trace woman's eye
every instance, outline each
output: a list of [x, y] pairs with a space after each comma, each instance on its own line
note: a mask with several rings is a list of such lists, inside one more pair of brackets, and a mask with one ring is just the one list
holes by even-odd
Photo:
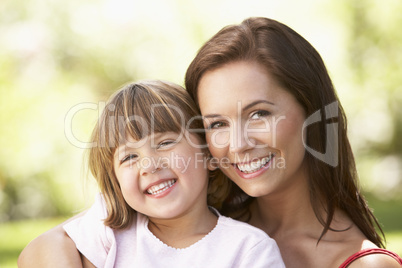
[[206, 128], [209, 129], [215, 129], [224, 127], [227, 125], [223, 122], [221, 121], [217, 121], [212, 123]]
[[265, 117], [271, 114], [270, 112], [263, 110], [259, 110], [253, 113], [252, 114], [250, 118], [253, 119], [259, 119], [263, 117]]
[[138, 157], [137, 156], [136, 154], [130, 154], [128, 155], [121, 160], [120, 163], [123, 163], [127, 161], [134, 160]]

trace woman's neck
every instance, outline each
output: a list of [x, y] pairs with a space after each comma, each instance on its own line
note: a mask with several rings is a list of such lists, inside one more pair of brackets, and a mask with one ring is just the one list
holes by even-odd
[[312, 227], [312, 231], [319, 229], [320, 234], [322, 230], [322, 226], [319, 222], [314, 212], [310, 199], [310, 194], [307, 176], [300, 176], [299, 178], [292, 180], [291, 185], [287, 185], [287, 187], [269, 195], [256, 198], [250, 207], [251, 213], [251, 218], [249, 223], [265, 231], [272, 237], [280, 236], [303, 230], [307, 231], [307, 227]]
[[278, 197], [275, 201], [268, 197], [260, 197], [255, 200], [251, 206], [251, 218], [249, 223], [263, 230], [273, 237], [277, 234], [285, 231], [288, 232], [311, 225], [317, 219], [311, 206], [309, 198], [301, 198], [294, 196], [290, 200], [284, 196], [282, 197]]
[[185, 248], [195, 243], [201, 239], [211, 231], [213, 230], [217, 223], [217, 216], [206, 206], [198, 209], [193, 209], [187, 213], [176, 218], [168, 219], [149, 218], [148, 229], [160, 240], [167, 245], [176, 248]]
[[[319, 207], [314, 210], [311, 202], [310, 193], [307, 181], [300, 180], [298, 183], [280, 192], [256, 198], [250, 206], [251, 216], [249, 223], [263, 230], [269, 235], [275, 239], [285, 238], [290, 236], [299, 235], [303, 235], [317, 240], [321, 237], [324, 227], [317, 218], [318, 215], [325, 221], [327, 217], [324, 207]], [[335, 209], [330, 228], [336, 230], [345, 230], [351, 227], [353, 223], [347, 215], [339, 209]], [[330, 232], [331, 239], [336, 237], [338, 232]]]

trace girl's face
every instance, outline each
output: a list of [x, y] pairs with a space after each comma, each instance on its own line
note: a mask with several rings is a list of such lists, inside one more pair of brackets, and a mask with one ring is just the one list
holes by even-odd
[[197, 147], [201, 144], [194, 135], [187, 132], [183, 135], [172, 132], [151, 134], [140, 140], [128, 139], [127, 143], [117, 148], [114, 157], [114, 169], [125, 201], [135, 210], [151, 218], [168, 219], [182, 216], [195, 207], [200, 206], [206, 206], [207, 202], [208, 171], [204, 160], [205, 156], [202, 150]]
[[262, 66], [256, 63], [239, 61], [227, 64], [219, 68], [205, 73], [200, 81], [198, 89], [198, 96], [201, 112], [204, 118], [204, 126], [207, 130], [207, 140], [211, 154], [218, 161], [223, 172], [248, 194], [255, 197], [263, 196], [280, 191], [296, 185], [295, 181], [306, 182], [303, 170], [303, 162], [305, 151], [302, 140], [302, 128], [305, 117], [304, 110], [292, 95], [282, 88]]

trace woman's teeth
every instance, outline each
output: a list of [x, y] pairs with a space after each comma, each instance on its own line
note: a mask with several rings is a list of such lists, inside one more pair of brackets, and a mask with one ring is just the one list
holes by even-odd
[[155, 185], [146, 190], [147, 193], [153, 195], [161, 193], [166, 190], [172, 186], [177, 182], [175, 181], [177, 180], [173, 179], [161, 183], [157, 185]]
[[270, 156], [260, 159], [256, 161], [250, 162], [252, 163], [238, 164], [236, 165], [239, 170], [244, 173], [249, 174], [247, 173], [252, 173], [257, 171], [263, 167], [268, 163], [269, 163], [272, 158], [273, 158], [274, 154], [271, 154]]

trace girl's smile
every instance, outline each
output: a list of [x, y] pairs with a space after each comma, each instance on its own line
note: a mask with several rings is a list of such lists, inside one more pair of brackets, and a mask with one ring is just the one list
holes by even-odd
[[177, 181], [177, 179], [166, 179], [164, 180], [160, 180], [157, 182], [152, 184], [148, 187], [146, 189], [144, 192], [146, 194], [155, 198], [160, 198], [168, 194], [173, 188], [173, 187]]

